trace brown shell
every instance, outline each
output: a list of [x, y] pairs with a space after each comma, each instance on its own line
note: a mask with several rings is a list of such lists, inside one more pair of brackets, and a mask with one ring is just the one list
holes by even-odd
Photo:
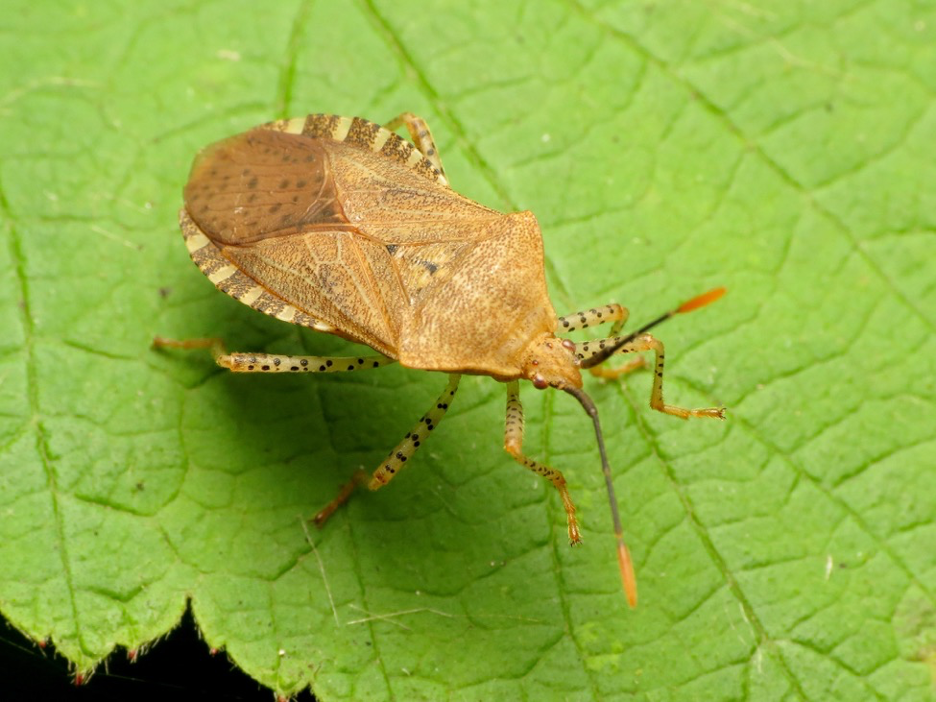
[[217, 287], [244, 303], [277, 318], [358, 341], [412, 368], [492, 375], [503, 379], [520, 377], [520, 353], [535, 338], [555, 331], [556, 315], [546, 293], [541, 233], [532, 212], [501, 214], [451, 191], [444, 177], [413, 145], [378, 125], [356, 118], [312, 114], [306, 118], [274, 122], [210, 145], [196, 157], [184, 195], [181, 224], [192, 259]]

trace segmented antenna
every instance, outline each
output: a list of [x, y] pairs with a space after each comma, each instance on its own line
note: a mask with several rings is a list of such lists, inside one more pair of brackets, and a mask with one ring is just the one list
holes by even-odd
[[[592, 419], [595, 431], [610, 504], [620, 572], [623, 587], [629, 606], [633, 609], [637, 604], [637, 585], [633, 564], [623, 534], [611, 472], [599, 420], [597, 408], [591, 399], [583, 390], [571, 386], [561, 388], [576, 398]], [[709, 291], [693, 298], [664, 314], [624, 337], [619, 337], [617, 341], [597, 354], [582, 362], [582, 367], [592, 367], [606, 360], [619, 349], [650, 329], [678, 314], [690, 312], [716, 301], [726, 293], [725, 288], [721, 287]]]
[[581, 367], [588, 368], [598, 365], [606, 360], [618, 350], [652, 328], [678, 314], [690, 312], [714, 302], [723, 296], [727, 290], [723, 287], [719, 287], [695, 297], [689, 300], [625, 336], [617, 338], [615, 342], [593, 356], [582, 361]]
[[625, 542], [614, 489], [612, 477], [599, 420], [597, 408], [588, 395], [583, 390], [569, 386], [562, 388], [577, 399], [592, 419], [595, 431], [611, 509], [614, 532], [617, 543], [618, 558], [623, 588], [627, 598], [629, 606], [633, 609], [637, 604], [637, 589], [636, 578], [629, 551]]

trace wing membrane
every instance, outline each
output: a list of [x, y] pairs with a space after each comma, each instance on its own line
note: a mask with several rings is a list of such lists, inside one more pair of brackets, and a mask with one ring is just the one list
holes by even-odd
[[[475, 203], [406, 164], [359, 145], [260, 128], [228, 139], [206, 149], [197, 159], [185, 191], [186, 207], [195, 223], [227, 259], [266, 290], [310, 316], [335, 328], [335, 332], [366, 344], [392, 357], [399, 357], [400, 347], [424, 349], [442, 345], [454, 350], [473, 322], [470, 315], [452, 319], [445, 311], [448, 295], [456, 306], [468, 299], [483, 299], [487, 293], [472, 283], [472, 272], [458, 271], [465, 265], [508, 273], [509, 263], [500, 260], [498, 252], [516, 254], [515, 232], [526, 240], [532, 232], [513, 231], [507, 223], [513, 219]], [[541, 269], [528, 283], [531, 295], [546, 292]], [[493, 236], [506, 244], [478, 246]], [[487, 305], [501, 317], [513, 310], [498, 311], [497, 301]], [[455, 278], [462, 291], [445, 287]], [[541, 247], [532, 246], [541, 268]], [[503, 321], [493, 317], [484, 321], [489, 326]], [[489, 291], [494, 294], [504, 286], [499, 282]], [[533, 217], [533, 239], [539, 240]]]

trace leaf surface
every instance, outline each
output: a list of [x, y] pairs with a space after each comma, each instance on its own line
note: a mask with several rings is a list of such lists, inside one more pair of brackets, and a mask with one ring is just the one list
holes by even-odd
[[[287, 695], [310, 685], [319, 699], [932, 700], [936, 628], [936, 341], [936, 209], [935, 8], [932, 3], [854, 2], [478, 2], [124, 2], [71, 4], [13, 1], [0, 36], [0, 233], [0, 612], [36, 640], [47, 638], [82, 671], [95, 666], [119, 646], [134, 650], [171, 630], [189, 604], [206, 640], [262, 684]], [[202, 355], [152, 351], [151, 337], [223, 336], [234, 349], [291, 353], [342, 353], [353, 346], [265, 318], [221, 294], [190, 264], [175, 223], [182, 185], [199, 147], [273, 118], [325, 111], [386, 121], [403, 110], [428, 119], [455, 189], [493, 208], [535, 211], [543, 230], [552, 300], [562, 313], [618, 300], [641, 322], [712, 286], [729, 287], [722, 303], [665, 325], [668, 402], [689, 406], [727, 405], [728, 422], [683, 422], [648, 411], [649, 375], [587, 385], [602, 414], [623, 516], [640, 583], [641, 606], [630, 612], [620, 591], [603, 483], [589, 422], [571, 398], [525, 387], [528, 454], [563, 469], [580, 511], [586, 544], [570, 550], [559, 495], [502, 453], [503, 387], [487, 378], [467, 378], [447, 419], [406, 471], [379, 493], [359, 495], [308, 541], [301, 526], [358, 467], [372, 468], [441, 392], [444, 377], [395, 368], [347, 377], [234, 377]]]

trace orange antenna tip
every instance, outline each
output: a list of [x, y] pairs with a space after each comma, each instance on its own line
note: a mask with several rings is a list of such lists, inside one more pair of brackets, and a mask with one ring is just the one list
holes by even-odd
[[630, 555], [626, 545], [623, 541], [618, 541], [618, 558], [623, 587], [629, 605], [633, 610], [637, 605], [637, 586], [635, 573]]
[[719, 287], [697, 296], [682, 304], [675, 312], [682, 313], [690, 312], [716, 301], [722, 297], [726, 292], [726, 288]]

